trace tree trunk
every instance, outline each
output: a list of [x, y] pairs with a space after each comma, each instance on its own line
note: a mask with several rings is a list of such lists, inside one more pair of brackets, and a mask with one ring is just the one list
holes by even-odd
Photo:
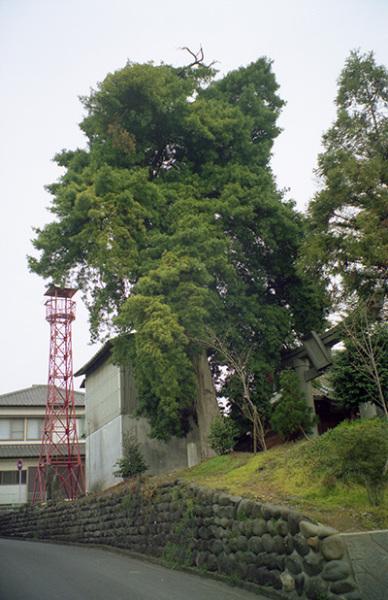
[[[299, 382], [300, 390], [305, 397], [306, 403], [311, 409], [314, 416], [317, 416], [315, 406], [313, 395], [313, 391], [311, 381], [305, 381], [305, 374], [309, 369], [309, 363], [308, 359], [295, 358], [292, 363], [292, 367], [296, 373], [298, 377]], [[319, 436], [317, 424], [314, 424], [311, 431], [311, 436], [314, 437]]]
[[209, 458], [216, 455], [210, 447], [208, 440], [210, 430], [210, 426], [213, 419], [220, 414], [215, 391], [207, 358], [206, 351], [204, 351], [196, 357], [194, 364], [197, 377], [197, 393], [196, 410], [199, 433], [200, 449], [201, 459]]
[[370, 352], [370, 358], [372, 365], [373, 372], [373, 376], [378, 392], [378, 400], [384, 413], [386, 418], [388, 418], [388, 412], [382, 387], [380, 377], [379, 371], [376, 363], [374, 349], [371, 345]]

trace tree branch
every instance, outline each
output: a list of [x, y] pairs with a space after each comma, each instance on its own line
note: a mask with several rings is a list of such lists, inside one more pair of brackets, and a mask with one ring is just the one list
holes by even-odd
[[184, 68], [188, 69], [191, 68], [195, 66], [202, 66], [209, 69], [215, 64], [219, 61], [214, 60], [210, 63], [207, 66], [204, 62], [204, 53], [203, 49], [201, 45], [197, 53], [193, 52], [190, 48], [186, 47], [181, 47], [180, 49], [188, 52], [192, 57], [194, 59], [192, 63], [191, 63]]

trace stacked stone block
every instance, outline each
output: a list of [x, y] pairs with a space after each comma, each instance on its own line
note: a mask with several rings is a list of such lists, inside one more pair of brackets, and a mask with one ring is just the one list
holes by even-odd
[[71, 503], [50, 503], [44, 507], [29, 507], [0, 515], [0, 536], [107, 545], [123, 548], [133, 552], [163, 559], [171, 564], [194, 568], [228, 577], [236, 583], [240, 581], [248, 582], [283, 598], [321, 600], [362, 600], [357, 590], [345, 545], [335, 530], [313, 522], [296, 512], [284, 507], [260, 503], [177, 481], [161, 485], [155, 489], [135, 487], [131, 490], [100, 497], [87, 497]]

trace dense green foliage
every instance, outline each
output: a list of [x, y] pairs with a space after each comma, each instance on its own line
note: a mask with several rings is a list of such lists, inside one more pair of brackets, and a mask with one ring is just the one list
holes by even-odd
[[300, 387], [296, 373], [290, 370], [286, 370], [281, 373], [280, 378], [280, 388], [281, 398], [276, 403], [272, 413], [270, 421], [273, 430], [285, 439], [291, 439], [302, 434], [308, 434], [311, 430], [314, 424], [314, 417], [311, 408], [306, 404], [306, 400], [304, 396], [300, 391]]
[[341, 290], [346, 296], [371, 297], [376, 291], [381, 293], [387, 282], [388, 244], [387, 212], [388, 207], [388, 70], [383, 66], [377, 65], [372, 53], [364, 55], [357, 51], [352, 51], [340, 76], [337, 98], [337, 117], [334, 124], [323, 137], [324, 152], [318, 158], [318, 173], [322, 180], [322, 187], [311, 203], [309, 209], [311, 233], [306, 249], [305, 265], [309, 265], [312, 272], [323, 273], [325, 277], [338, 276], [341, 282]]
[[230, 417], [221, 415], [212, 421], [210, 429], [209, 440], [211, 448], [219, 455], [226, 454], [232, 450], [238, 433], [238, 428], [235, 422]]
[[[199, 64], [194, 68], [175, 68], [169, 65], [129, 64], [107, 77], [83, 102], [87, 113], [81, 125], [88, 141], [88, 148], [61, 152], [55, 160], [65, 170], [59, 181], [51, 186], [53, 222], [36, 232], [34, 243], [39, 255], [30, 259], [30, 269], [59, 283], [64, 281], [82, 289], [90, 309], [92, 331], [95, 336], [105, 328], [118, 335], [114, 356], [119, 361], [133, 360], [142, 414], [150, 419], [153, 435], [162, 439], [185, 432], [195, 411], [196, 377], [193, 365], [210, 328], [232, 344], [237, 353], [245, 344], [256, 346], [250, 366], [253, 397], [257, 398], [279, 360], [281, 347], [294, 342], [299, 334], [322, 325], [322, 289], [297, 272], [295, 264], [304, 234], [304, 218], [277, 192], [269, 165], [273, 140], [279, 131], [276, 121], [282, 106], [270, 61], [260, 59], [217, 80], [212, 70]], [[209, 351], [215, 371], [220, 364], [219, 356]]]
[[138, 476], [145, 472], [148, 468], [145, 462], [138, 444], [136, 440], [131, 436], [127, 434], [124, 438], [123, 447], [123, 456], [116, 461], [117, 470], [113, 473], [117, 477], [121, 477], [126, 479]]
[[317, 468], [324, 471], [329, 475], [341, 481], [362, 484], [367, 490], [369, 499], [372, 505], [379, 505], [383, 500], [385, 487], [388, 480], [388, 423], [386, 419], [373, 418], [375, 419], [358, 420], [342, 423], [332, 430], [313, 441], [310, 450], [316, 461]]
[[370, 331], [364, 329], [360, 331], [355, 331], [355, 336], [345, 338], [345, 349], [335, 353], [334, 364], [330, 372], [330, 377], [333, 387], [336, 401], [346, 408], [356, 410], [362, 402], [373, 402], [382, 408], [376, 378], [378, 377], [385, 403], [388, 404], [388, 328], [387, 324], [377, 323], [372, 326]]

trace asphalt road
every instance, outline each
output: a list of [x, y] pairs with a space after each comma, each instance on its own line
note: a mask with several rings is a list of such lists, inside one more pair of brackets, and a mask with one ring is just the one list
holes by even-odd
[[169, 569], [98, 548], [93, 548], [14, 540], [0, 539], [0, 600], [261, 600], [265, 598], [243, 590], [230, 587], [217, 581]]

